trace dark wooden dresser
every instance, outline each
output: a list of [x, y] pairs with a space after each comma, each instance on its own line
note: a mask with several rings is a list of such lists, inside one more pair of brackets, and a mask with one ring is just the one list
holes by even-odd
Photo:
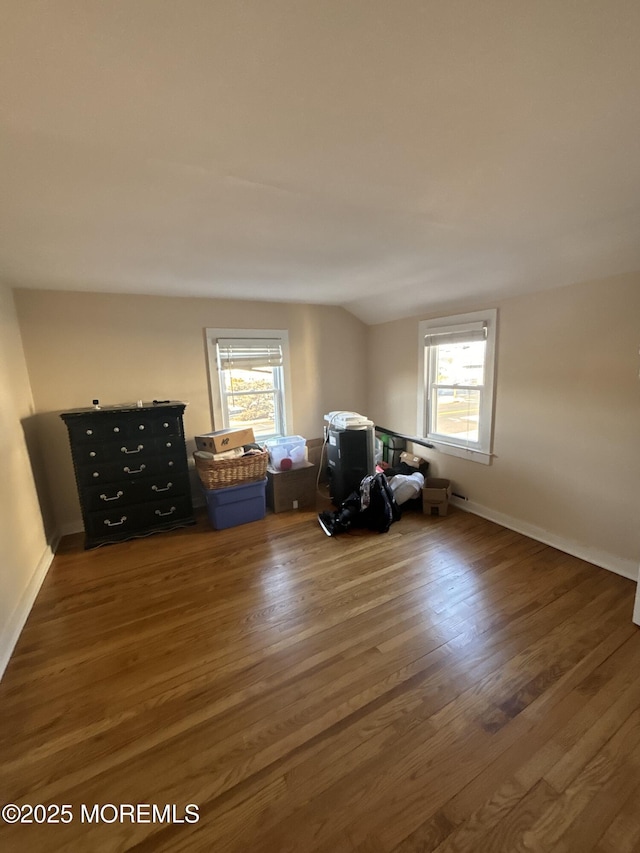
[[186, 404], [179, 402], [77, 409], [60, 414], [68, 430], [85, 531], [85, 549], [195, 523], [191, 498], [183, 425], [183, 415]]

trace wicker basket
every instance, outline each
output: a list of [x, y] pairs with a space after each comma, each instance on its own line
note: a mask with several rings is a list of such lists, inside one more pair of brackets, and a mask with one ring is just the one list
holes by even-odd
[[202, 458], [194, 454], [196, 468], [202, 485], [207, 489], [219, 489], [264, 479], [266, 474], [269, 455], [268, 450], [255, 454], [234, 458], [216, 460]]

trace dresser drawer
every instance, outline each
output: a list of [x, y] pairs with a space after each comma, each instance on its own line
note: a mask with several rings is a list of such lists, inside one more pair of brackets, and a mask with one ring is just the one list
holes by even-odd
[[155, 452], [159, 455], [163, 454], [170, 455], [174, 454], [177, 452], [184, 452], [184, 440], [182, 436], [176, 435], [167, 435], [154, 439], [154, 446]]
[[182, 472], [176, 471], [169, 475], [165, 476], [157, 476], [140, 480], [135, 484], [136, 492], [139, 497], [139, 500], [144, 502], [157, 500], [172, 499], [179, 496], [190, 496], [190, 484], [188, 475]]
[[70, 438], [73, 445], [90, 443], [97, 444], [123, 439], [129, 442], [159, 437], [166, 435], [182, 436], [182, 428], [181, 417], [168, 414], [159, 416], [154, 413], [148, 413], [121, 415], [106, 413], [104, 418], [86, 417], [68, 425]]
[[87, 466], [78, 466], [77, 471], [77, 478], [80, 485], [84, 486], [108, 484], [126, 484], [155, 473], [155, 457], [150, 457], [144, 460], [137, 459], [136, 462], [124, 460], [117, 462], [99, 464]]
[[100, 463], [118, 461], [122, 459], [129, 459], [149, 457], [157, 452], [157, 439], [146, 438], [135, 441], [122, 437], [118, 442], [111, 441], [100, 443], [96, 440], [90, 442], [78, 444], [74, 449], [74, 458], [77, 464], [95, 465]]
[[181, 415], [168, 413], [154, 419], [152, 425], [152, 431], [154, 436], [170, 436], [183, 437], [183, 425]]
[[184, 496], [169, 498], [156, 502], [151, 502], [145, 505], [145, 516], [149, 526], [154, 526], [160, 524], [168, 524], [188, 518], [192, 513], [191, 503], [190, 499]]
[[127, 439], [134, 440], [156, 437], [169, 436], [182, 437], [183, 433], [182, 426], [182, 417], [170, 414], [160, 415], [154, 413], [132, 414], [128, 419], [113, 425], [111, 438], [117, 429], [119, 434], [124, 435]]
[[179, 523], [192, 517], [191, 502], [185, 495], [180, 497], [142, 504], [131, 505], [104, 511], [90, 512], [85, 515], [85, 531], [93, 542], [98, 543], [102, 540], [109, 541], [115, 538], [126, 538], [137, 533], [143, 535], [164, 525], [168, 526], [175, 522]]
[[147, 462], [152, 455], [167, 455], [183, 449], [185, 440], [179, 436], [167, 436], [153, 438], [148, 435], [143, 437], [128, 438], [124, 436], [117, 441], [112, 440], [100, 443], [96, 440], [79, 444], [74, 448], [74, 459], [78, 465], [89, 465], [93, 466], [106, 462], [117, 462], [121, 460], [126, 460], [130, 467], [134, 467], [133, 462], [137, 460]]
[[160, 500], [190, 494], [190, 486], [188, 476], [180, 473], [178, 476], [164, 477], [147, 477], [127, 482], [107, 483], [95, 486], [88, 486], [83, 493], [84, 508], [90, 512], [119, 510], [123, 506]]
[[92, 540], [99, 544], [100, 540], [106, 541], [116, 536], [124, 538], [146, 527], [145, 505], [136, 504], [103, 511], [92, 512], [85, 514], [85, 533]]
[[94, 417], [86, 417], [67, 424], [72, 446], [87, 444], [98, 445], [114, 440], [128, 438], [130, 434], [129, 425], [126, 418], [108, 415], [102, 418]]
[[85, 512], [103, 511], [118, 512], [122, 506], [134, 504], [139, 502], [137, 494], [137, 483], [129, 483], [105, 484], [85, 488], [82, 495]]
[[124, 459], [118, 462], [84, 466], [78, 466], [77, 471], [77, 477], [80, 484], [86, 486], [107, 483], [126, 483], [152, 476], [164, 477], [184, 473], [187, 469], [185, 454], [173, 453], [162, 456], [152, 456], [142, 459]]

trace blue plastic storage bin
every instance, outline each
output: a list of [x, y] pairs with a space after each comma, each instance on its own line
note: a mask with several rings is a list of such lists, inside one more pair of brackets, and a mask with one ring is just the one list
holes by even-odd
[[219, 530], [259, 520], [265, 517], [266, 511], [266, 491], [267, 477], [262, 480], [219, 489], [204, 489], [207, 505], [208, 515], [211, 526], [215, 529]]

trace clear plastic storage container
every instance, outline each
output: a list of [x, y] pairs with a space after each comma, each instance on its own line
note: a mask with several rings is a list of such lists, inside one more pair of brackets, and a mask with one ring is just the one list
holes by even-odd
[[280, 471], [288, 470], [303, 467], [307, 460], [306, 445], [306, 441], [302, 436], [295, 435], [293, 436], [286, 436], [273, 439], [268, 439], [265, 443], [270, 455], [270, 466], [273, 470]]

